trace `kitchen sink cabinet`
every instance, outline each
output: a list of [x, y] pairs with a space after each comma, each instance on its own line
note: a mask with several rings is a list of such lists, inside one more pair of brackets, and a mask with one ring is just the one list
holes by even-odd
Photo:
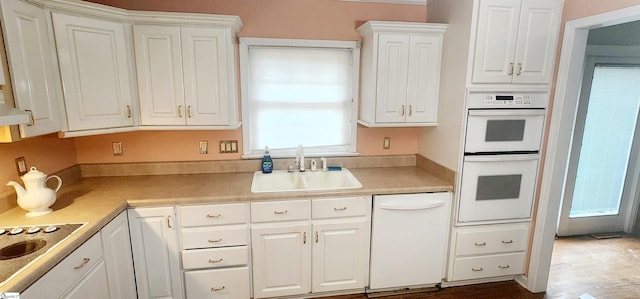
[[[140, 122], [142, 126], [205, 126], [227, 128], [235, 128], [239, 125], [236, 80], [236, 64], [234, 40], [236, 32], [233, 25], [214, 24], [206, 27], [162, 25], [134, 25], [133, 29], [141, 118]], [[236, 24], [240, 22], [236, 17], [226, 17], [225, 22]]]
[[67, 121], [67, 131], [76, 131], [130, 127], [134, 125], [133, 117], [134, 99], [131, 84], [133, 77], [132, 59], [130, 54], [131, 42], [128, 26], [125, 22], [104, 20], [91, 16], [77, 16], [64, 13], [52, 12], [52, 18], [62, 82], [64, 89], [64, 99]]
[[48, 25], [48, 18], [47, 11], [37, 5], [17, 0], [0, 1], [0, 8], [2, 12], [1, 20], [16, 108], [30, 113], [32, 122], [27, 125], [20, 125], [20, 135], [24, 138], [56, 132], [60, 130], [62, 121], [59, 113], [62, 100], [62, 90], [59, 79], [59, 71], [55, 53], [55, 46]]
[[[131, 245], [127, 212], [123, 212], [101, 229], [101, 237], [110, 296], [112, 298], [136, 298], [136, 291], [135, 278], [133, 266], [133, 258], [131, 252]], [[87, 296], [86, 298], [90, 298], [93, 296]]]
[[478, 19], [473, 62], [472, 83], [503, 83], [526, 84], [550, 84], [560, 24], [562, 5], [562, 1], [552, 0], [479, 0]]
[[440, 80], [440, 64], [442, 53], [443, 36], [446, 28], [446, 24], [433, 24], [397, 22], [369, 21], [357, 29], [362, 38], [361, 89], [360, 123], [366, 126], [375, 127], [429, 126], [437, 124], [437, 118]]
[[129, 224], [138, 298], [184, 298], [182, 278], [180, 267], [178, 226], [175, 220], [175, 208], [171, 207], [136, 208], [128, 209]]

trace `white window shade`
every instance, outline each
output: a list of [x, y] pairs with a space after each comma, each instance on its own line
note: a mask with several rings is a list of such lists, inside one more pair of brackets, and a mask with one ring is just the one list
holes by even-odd
[[[244, 155], [248, 157], [262, 155], [265, 146], [269, 146], [273, 156], [289, 156], [294, 154], [298, 144], [305, 146], [305, 154], [330, 155], [355, 153], [356, 111], [354, 84], [357, 73], [357, 62], [354, 69], [354, 60], [355, 42], [328, 42], [327, 46], [318, 41], [309, 46], [306, 42], [276, 39], [286, 45], [248, 45], [245, 41], [243, 48], [243, 90]], [[254, 43], [264, 39], [250, 39]], [[335, 47], [336, 43], [342, 47]]]

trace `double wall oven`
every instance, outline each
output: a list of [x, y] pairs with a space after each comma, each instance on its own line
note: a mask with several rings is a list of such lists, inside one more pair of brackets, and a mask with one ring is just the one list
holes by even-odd
[[539, 155], [543, 134], [548, 93], [544, 92], [502, 93], [470, 92], [467, 97], [468, 104], [462, 172], [460, 186], [460, 200], [457, 220], [459, 224], [470, 224], [489, 221], [518, 221], [530, 219], [538, 174], [540, 156]]

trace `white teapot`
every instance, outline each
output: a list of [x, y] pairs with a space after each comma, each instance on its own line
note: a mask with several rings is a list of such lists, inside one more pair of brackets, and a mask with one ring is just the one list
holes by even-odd
[[[26, 215], [28, 217], [32, 217], [44, 215], [49, 213], [53, 210], [49, 207], [55, 203], [56, 199], [56, 192], [61, 188], [62, 184], [61, 178], [55, 175], [48, 176], [34, 167], [31, 167], [29, 172], [22, 176], [21, 178], [25, 185], [26, 190], [19, 184], [13, 181], [10, 181], [6, 184], [15, 188], [17, 195], [17, 204], [23, 209], [29, 211]], [[55, 190], [46, 187], [46, 182], [53, 177], [59, 181]]]

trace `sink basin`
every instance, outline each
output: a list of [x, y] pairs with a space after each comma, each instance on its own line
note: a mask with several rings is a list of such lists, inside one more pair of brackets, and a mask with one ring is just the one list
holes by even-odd
[[289, 172], [285, 170], [275, 170], [269, 174], [265, 174], [259, 171], [254, 173], [251, 189], [251, 193], [278, 192], [292, 192], [315, 191], [337, 190], [346, 189], [353, 189], [362, 188], [362, 185], [348, 169], [344, 168], [340, 171], [294, 172]]

